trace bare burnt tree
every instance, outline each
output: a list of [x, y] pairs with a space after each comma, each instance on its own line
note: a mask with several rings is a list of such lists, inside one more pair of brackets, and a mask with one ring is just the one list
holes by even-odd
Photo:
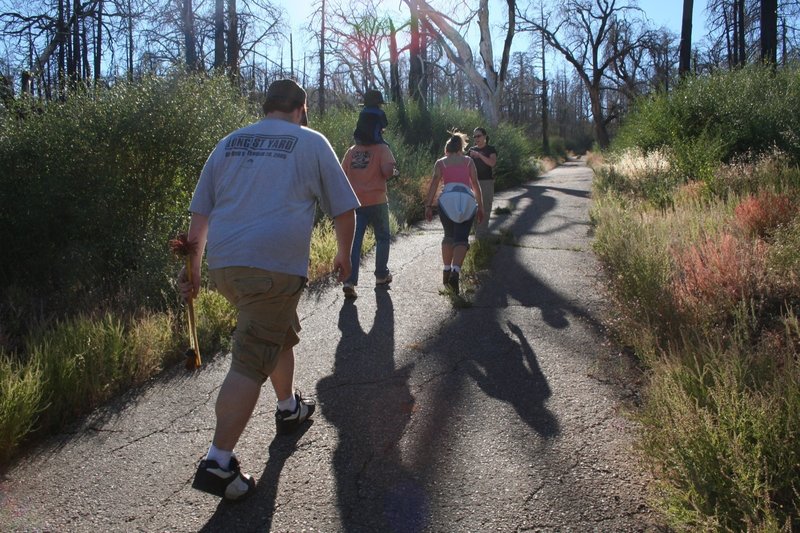
[[779, 30], [780, 34], [779, 38], [781, 53], [781, 64], [786, 65], [793, 61], [800, 61], [800, 0], [780, 0], [778, 7]]
[[587, 113], [587, 97], [583, 82], [574, 72], [570, 75], [564, 70], [549, 79], [550, 95], [550, 129], [552, 135], [564, 139], [572, 139], [576, 146], [570, 148], [582, 149], [589, 148], [593, 139], [591, 118]]
[[[541, 20], [540, 13], [520, 13], [520, 27], [522, 31], [539, 32], [545, 37], [549, 46], [558, 51], [573, 68], [583, 84], [589, 98], [595, 130], [595, 139], [601, 148], [606, 148], [611, 143], [607, 125], [616, 118], [617, 107], [605, 97], [609, 79], [613, 79], [615, 62], [632, 53], [648, 39], [649, 35], [639, 18], [641, 11], [632, 4], [615, 0], [569, 0], [563, 2], [552, 19]], [[624, 41], [615, 38], [623, 33], [627, 36]], [[619, 45], [613, 46], [612, 41]]]
[[215, 69], [224, 69], [226, 57], [225, 48], [225, 5], [224, 0], [215, 0], [214, 17], [214, 61], [213, 65]]
[[725, 47], [728, 68], [732, 68], [746, 64], [750, 57], [756, 57], [758, 50], [758, 33], [759, 5], [758, 0], [708, 0], [708, 11], [709, 37], [711, 41], [711, 48]]
[[321, 24], [319, 43], [319, 69], [318, 92], [318, 102], [320, 115], [324, 115], [326, 110], [325, 105], [325, 62], [326, 14], [326, 0], [321, 0], [319, 9], [321, 14], [320, 18]]
[[[540, 35], [541, 57], [541, 79], [542, 83], [541, 90], [541, 119], [542, 141], [542, 148], [545, 154], [550, 154], [549, 127], [549, 106], [548, 83], [546, 64], [546, 39], [544, 35]], [[540, 21], [544, 23], [544, 9], [542, 5], [540, 8]]]
[[182, 11], [182, 28], [184, 39], [185, 62], [188, 70], [195, 70], [198, 68], [194, 21], [194, 11], [193, 0], [183, 0]]
[[[90, 80], [99, 81], [104, 70], [112, 76], [122, 75], [132, 79], [146, 72], [155, 73], [163, 72], [172, 65], [183, 63], [200, 70], [207, 70], [218, 64], [219, 22], [218, 3], [207, 0], [35, 0], [28, 2], [17, 0], [2, 0], [5, 6], [17, 6], [18, 10], [2, 8], [0, 12], [0, 34], [5, 45], [14, 50], [12, 58], [13, 71], [28, 71], [27, 79], [40, 88], [44, 86], [44, 95], [68, 90], [67, 78], [73, 84]], [[281, 32], [279, 12], [269, 0], [247, 0], [235, 5], [228, 4], [226, 36], [229, 42], [224, 51], [235, 71], [240, 61], [250, 66], [257, 62], [260, 50]]]
[[238, 82], [239, 76], [239, 53], [241, 44], [239, 30], [239, 15], [237, 9], [237, 4], [236, 0], [228, 0], [228, 18], [227, 41], [227, 66], [229, 75], [234, 83]]
[[[489, 0], [478, 0], [476, 9], [468, 13], [464, 20], [458, 21], [435, 9], [426, 0], [404, 0], [412, 11], [412, 16], [415, 9], [424, 28], [436, 41], [452, 63], [465, 73], [471, 84], [481, 97], [481, 110], [489, 126], [496, 126], [500, 117], [499, 111], [508, 70], [511, 46], [516, 29], [516, 0], [506, 0], [506, 13], [504, 17], [505, 35], [499, 65], [495, 65], [495, 60], [489, 15]], [[472, 49], [465, 36], [468, 26], [475, 22], [480, 35], [479, 50], [480, 61], [477, 66]]]
[[760, 55], [761, 61], [768, 62], [774, 66], [777, 62], [778, 28], [778, 0], [760, 0]]
[[[52, 6], [45, 4], [19, 3], [13, 6], [17, 9], [8, 9], [0, 13], [0, 34], [7, 46], [28, 52], [17, 54], [16, 72], [25, 71], [25, 93], [34, 92], [33, 85], [55, 84], [55, 87], [46, 86], [44, 93], [50, 94], [54, 91], [64, 98], [68, 87], [74, 87], [85, 80], [98, 77], [101, 69], [98, 55], [100, 50], [105, 27], [100, 0], [91, 0], [82, 4], [79, 0], [59, 0]], [[95, 54], [93, 63], [89, 62], [90, 52]]]
[[504, 92], [505, 96], [501, 109], [501, 114], [504, 119], [516, 124], [523, 125], [531, 129], [538, 126], [541, 119], [540, 113], [541, 107], [540, 97], [543, 83], [537, 78], [537, 56], [530, 53], [514, 52], [511, 59]]
[[650, 90], [669, 92], [676, 63], [679, 61], [675, 52], [676, 48], [675, 44], [678, 37], [667, 29], [664, 28], [651, 32], [649, 38], [644, 45], [648, 52], [650, 63]]
[[326, 27], [328, 52], [338, 65], [337, 69], [348, 75], [353, 90], [361, 95], [370, 88], [380, 88], [385, 91], [390, 87], [388, 69], [389, 63], [390, 26], [387, 18], [378, 13], [376, 2], [372, 0], [351, 0], [347, 3], [330, 4]]
[[679, 75], [684, 76], [689, 73], [690, 69], [691, 50], [692, 40], [693, 0], [683, 0], [683, 7], [680, 44], [679, 61]]
[[409, 94], [414, 101], [423, 106], [427, 103], [426, 93], [423, 89], [425, 85], [423, 82], [425, 75], [425, 68], [423, 56], [423, 51], [424, 47], [423, 36], [420, 30], [420, 13], [419, 2], [416, 0], [408, 0], [407, 3], [410, 11], [409, 34], [409, 75], [408, 80]]

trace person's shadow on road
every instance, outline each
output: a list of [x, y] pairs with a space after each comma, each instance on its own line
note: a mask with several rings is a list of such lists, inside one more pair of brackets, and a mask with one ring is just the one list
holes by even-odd
[[378, 531], [415, 532], [423, 530], [427, 519], [427, 501], [422, 487], [403, 463], [400, 452], [400, 442], [415, 406], [408, 383], [411, 367], [395, 368], [394, 356], [395, 348], [394, 308], [389, 290], [380, 287], [375, 290], [376, 312], [370, 332], [365, 332], [359, 321], [357, 304], [351, 300], [345, 300], [339, 314], [338, 326], [342, 335], [336, 350], [333, 374], [322, 379], [317, 385], [317, 396], [326, 420], [337, 427], [337, 447], [333, 455], [338, 505], [344, 531]]
[[[535, 353], [519, 326], [507, 320], [508, 330], [515, 336], [516, 340], [506, 336], [507, 341], [497, 345], [495, 352], [481, 351], [470, 360], [472, 365], [467, 367], [467, 372], [486, 394], [513, 406], [519, 417], [545, 439], [558, 435], [560, 426], [558, 420], [544, 404], [551, 395], [551, 390], [546, 378], [540, 368]], [[499, 335], [492, 333], [494, 339]]]

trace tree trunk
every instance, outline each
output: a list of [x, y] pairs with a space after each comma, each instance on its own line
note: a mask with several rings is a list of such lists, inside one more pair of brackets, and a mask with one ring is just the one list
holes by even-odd
[[214, 21], [214, 70], [224, 70], [226, 57], [225, 44], [225, 35], [224, 12], [225, 5], [224, 0], [215, 0]]
[[420, 46], [421, 37], [420, 33], [419, 12], [418, 6], [416, 1], [411, 1], [409, 5], [411, 14], [410, 27], [409, 62], [409, 94], [413, 100], [424, 107], [425, 103], [421, 88], [424, 69]]
[[599, 87], [589, 87], [589, 93], [593, 119], [595, 132], [595, 139], [602, 150], [606, 149], [610, 143], [609, 135], [606, 127], [606, 123], [601, 101], [601, 96]]
[[781, 26], [782, 24], [782, 52], [781, 59], [782, 66], [786, 66], [787, 56], [787, 33], [786, 18], [782, 16]]
[[761, 0], [760, 5], [760, 24], [761, 28], [760, 43], [760, 57], [762, 62], [769, 62], [774, 66], [777, 62], [777, 31], [778, 27], [777, 12], [777, 0]]
[[89, 49], [87, 38], [86, 22], [86, 18], [83, 18], [81, 25], [82, 59], [83, 68], [82, 79], [89, 80], [91, 76], [91, 71], [88, 53]]
[[731, 33], [732, 26], [729, 21], [727, 8], [724, 5], [722, 11], [724, 26], [724, 30], [726, 42], [727, 57], [728, 63], [728, 68], [732, 69], [736, 62], [733, 59], [734, 55], [734, 51], [732, 46], [731, 37]]
[[684, 0], [683, 5], [682, 25], [679, 58], [679, 75], [682, 77], [689, 73], [690, 69], [693, 13], [693, 0]]
[[238, 26], [237, 7], [236, 0], [228, 0], [228, 19], [229, 23], [228, 36], [228, 45], [227, 49], [228, 53], [228, 68], [231, 79], [235, 84], [239, 78], [239, 67], [238, 63], [239, 49]]
[[73, 23], [71, 28], [72, 36], [72, 56], [70, 78], [73, 84], [81, 79], [81, 62], [82, 64], [80, 20], [81, 18], [81, 7], [80, 0], [74, 0], [73, 5]]
[[438, 42], [450, 61], [467, 77], [477, 93], [484, 116], [490, 128], [499, 123], [499, 108], [508, 67], [511, 45], [516, 25], [515, 21], [516, 5], [515, 0], [507, 0], [508, 12], [508, 26], [499, 70], [495, 70], [492, 48], [492, 43], [488, 13], [488, 0], [481, 0], [478, 16], [478, 23], [480, 34], [479, 46], [482, 65], [475, 65], [470, 43], [459, 28], [453, 26], [448, 16], [436, 10], [424, 0], [404, 0], [412, 9], [412, 25], [415, 17], [422, 9], [425, 18], [421, 22], [433, 38]]
[[127, 76], [129, 81], [133, 81], [134, 67], [134, 50], [133, 27], [133, 19], [132, 0], [127, 0], [127, 18], [128, 22], [127, 31], [127, 59], [128, 69]]
[[[61, 96], [65, 79], [66, 45], [66, 22], [64, 0], [59, 0], [58, 7], [57, 39], [58, 53], [57, 57], [58, 65], [57, 70], [58, 74], [56, 82], [58, 86], [58, 92]], [[41, 62], [38, 68], [42, 69], [44, 65]]]
[[188, 70], [193, 71], [197, 69], [197, 63], [196, 48], [193, 19], [194, 15], [192, 0], [184, 0], [183, 27], [186, 65]]
[[390, 63], [390, 97], [392, 102], [397, 103], [401, 101], [402, 96], [400, 83], [399, 60], [399, 53], [397, 41], [397, 31], [391, 18], [389, 21], [390, 32], [389, 39]]
[[99, 81], [100, 77], [102, 58], [102, 26], [103, 22], [102, 18], [103, 14], [103, 0], [99, 0], [97, 10], [97, 32], [95, 41], [94, 60], [94, 79], [96, 84]]
[[295, 79], [294, 61], [293, 44], [293, 33], [290, 32], [289, 39], [289, 53], [290, 57], [289, 76], [290, 78]]
[[326, 0], [322, 0], [321, 7], [321, 25], [320, 38], [319, 61], [318, 101], [319, 112], [321, 116], [325, 114], [326, 110], [325, 93], [325, 56], [326, 22]]
[[542, 54], [542, 84], [541, 93], [542, 101], [541, 105], [542, 137], [543, 152], [546, 154], [550, 154], [549, 137], [549, 116], [548, 85], [546, 71], [546, 49], [544, 36], [542, 36], [541, 50]]
[[738, 44], [739, 50], [738, 54], [739, 58], [739, 65], [744, 66], [747, 60], [746, 53], [746, 47], [745, 32], [746, 28], [745, 11], [745, 0], [738, 0]]

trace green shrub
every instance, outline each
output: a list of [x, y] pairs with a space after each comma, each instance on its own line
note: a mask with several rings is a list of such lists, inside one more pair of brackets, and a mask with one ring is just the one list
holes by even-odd
[[489, 132], [490, 142], [496, 147], [498, 152], [497, 163], [494, 169], [495, 182], [496, 190], [503, 190], [516, 186], [538, 177], [539, 169], [534, 160], [534, 149], [529, 137], [523, 129], [506, 123], [501, 123], [495, 132]]
[[656, 362], [645, 411], [643, 449], [655, 462], [659, 479], [657, 493], [668, 518], [678, 530], [707, 531], [766, 531], [795, 530], [800, 524], [800, 401], [800, 365], [791, 344], [797, 340], [779, 336], [783, 338], [782, 349], [775, 344], [757, 349], [724, 348], [717, 340], [683, 348]]
[[628, 149], [611, 155], [605, 163], [595, 168], [596, 176], [593, 186], [596, 191], [601, 193], [610, 192], [622, 193], [640, 199], [644, 199], [654, 206], [663, 210], [673, 205], [675, 191], [681, 182], [672, 171], [673, 166], [671, 154], [666, 150], [653, 150], [647, 153], [637, 149]]
[[215, 291], [203, 290], [195, 302], [195, 310], [197, 319], [198, 339], [200, 344], [202, 356], [204, 360], [216, 353], [221, 349], [226, 349], [236, 323], [237, 315], [235, 308], [221, 295]]
[[42, 415], [41, 428], [47, 430], [60, 428], [86, 411], [111, 397], [117, 390], [123, 378], [123, 370], [126, 365], [127, 348], [123, 325], [119, 320], [108, 314], [97, 320], [84, 316], [61, 322], [41, 335], [27, 347], [26, 352], [31, 363], [40, 366], [46, 395], [45, 400], [48, 406]]
[[800, 68], [787, 68], [774, 72], [768, 67], [755, 65], [731, 71], [718, 71], [712, 75], [687, 79], [671, 93], [650, 95], [641, 98], [626, 118], [613, 144], [615, 150], [637, 147], [647, 152], [667, 146], [675, 153], [675, 170], [682, 180], [697, 179], [708, 180], [719, 162], [729, 161], [738, 155], [767, 153], [777, 148], [788, 155], [795, 163], [800, 162]]
[[774, 151], [755, 156], [748, 154], [744, 156], [734, 158], [731, 162], [717, 166], [714, 170], [711, 182], [714, 191], [718, 196], [736, 195], [741, 196], [761, 194], [763, 190], [778, 193], [798, 194], [795, 192], [800, 190], [800, 168], [797, 163], [791, 162], [786, 154]]
[[[126, 330], [126, 349], [119, 358], [121, 369], [119, 380], [121, 389], [128, 386], [142, 383], [159, 372], [182, 355], [180, 342], [176, 337], [176, 321], [171, 311], [158, 313], [146, 312], [130, 321]], [[199, 335], [207, 332], [207, 327], [199, 327]], [[204, 316], [200, 314], [201, 326]]]
[[396, 159], [399, 176], [388, 181], [388, 191], [390, 210], [401, 226], [422, 219], [424, 215], [424, 200], [432, 174], [434, 159], [426, 149], [401, 143], [392, 147]]
[[43, 407], [42, 402], [43, 386], [40, 367], [34, 363], [24, 364], [20, 363], [5, 352], [0, 351], [0, 464], [3, 464], [10, 459], [19, 444], [35, 426], [37, 415]]
[[207, 155], [222, 136], [253, 118], [245, 102], [224, 78], [174, 77], [146, 79], [136, 84], [121, 83], [109, 89], [75, 95], [65, 102], [51, 102], [41, 114], [30, 114], [26, 120], [9, 123], [0, 150], [0, 240], [4, 246], [4, 253], [16, 260], [0, 263], [0, 282], [4, 286], [15, 285], [46, 296], [53, 307], [80, 307], [87, 298], [89, 308], [104, 298], [119, 301], [121, 295], [137, 295], [132, 307], [145, 303], [161, 305], [171, 259], [164, 243], [186, 224], [186, 206]]

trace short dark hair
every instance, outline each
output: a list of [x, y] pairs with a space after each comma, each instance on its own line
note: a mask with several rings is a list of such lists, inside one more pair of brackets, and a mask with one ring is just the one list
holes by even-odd
[[381, 92], [373, 89], [374, 90], [368, 90], [364, 95], [364, 105], [371, 107], [376, 107], [385, 103], [383, 96]]
[[486, 130], [482, 127], [476, 127], [473, 133], [476, 132], [480, 132], [486, 140], [488, 143], [488, 134]]
[[299, 108], [302, 108], [306, 103], [306, 91], [298, 84], [294, 80], [286, 79], [281, 79], [273, 82], [268, 88], [265, 101], [263, 104], [263, 110], [265, 114], [275, 111], [289, 113]]

